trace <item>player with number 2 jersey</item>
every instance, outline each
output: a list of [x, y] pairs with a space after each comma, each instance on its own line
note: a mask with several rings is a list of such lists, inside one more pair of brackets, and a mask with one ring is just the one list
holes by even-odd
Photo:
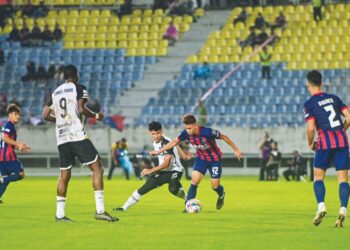
[[[322, 76], [319, 72], [314, 70], [307, 73], [307, 87], [311, 95], [304, 105], [304, 113], [307, 125], [307, 130], [308, 144], [311, 150], [315, 151], [314, 164], [314, 190], [318, 206], [318, 210], [315, 218], [313, 222], [316, 227], [322, 222], [322, 218], [326, 215], [326, 207], [324, 202], [325, 194], [324, 178], [326, 170], [331, 166], [332, 160], [336, 170], [339, 183], [339, 193], [341, 205], [338, 218], [335, 225], [337, 227], [342, 227], [345, 219], [350, 190], [348, 182], [348, 169], [350, 168], [349, 151], [349, 144], [346, 130], [349, 126], [350, 122], [350, 113], [348, 108], [338, 96], [322, 92], [321, 88], [322, 84]], [[318, 134], [317, 141], [314, 141], [316, 129]], [[341, 116], [345, 116], [345, 122], [342, 121]]]

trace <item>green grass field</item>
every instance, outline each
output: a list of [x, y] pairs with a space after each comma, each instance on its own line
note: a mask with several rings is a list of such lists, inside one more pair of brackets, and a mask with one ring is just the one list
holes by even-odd
[[[200, 185], [197, 198], [202, 201], [202, 212], [198, 214], [182, 214], [183, 202], [169, 194], [166, 185], [152, 192], [142, 198], [140, 202], [126, 212], [117, 213], [111, 212], [112, 208], [121, 205], [135, 189], [141, 185], [144, 181], [133, 180], [128, 182], [118, 176], [111, 181], [105, 181], [105, 201], [107, 210], [121, 219], [118, 223], [111, 223], [94, 220], [94, 201], [90, 177], [73, 177], [70, 184], [65, 214], [77, 222], [70, 224], [58, 224], [54, 223], [55, 207], [55, 191], [57, 179], [52, 177], [42, 178], [28, 177], [24, 180], [10, 185], [4, 197], [4, 204], [0, 206], [0, 241], [1, 249], [162, 249], [327, 249], [346, 248], [350, 242], [350, 220], [341, 230], [333, 227], [338, 211], [338, 186], [334, 177], [326, 180], [327, 194], [326, 202], [328, 213], [321, 226], [315, 228], [312, 223], [316, 207], [312, 189], [312, 183], [281, 182], [258, 182], [254, 177], [223, 177], [226, 194], [225, 206], [219, 211], [215, 210], [216, 194], [210, 188], [209, 179], [205, 179]], [[182, 180], [186, 190], [190, 181]]]

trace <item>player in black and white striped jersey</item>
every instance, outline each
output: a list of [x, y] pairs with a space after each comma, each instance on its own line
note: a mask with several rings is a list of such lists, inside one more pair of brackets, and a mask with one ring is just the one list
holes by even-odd
[[[168, 188], [169, 192], [178, 197], [184, 200], [186, 199], [186, 194], [184, 190], [180, 181], [183, 171], [183, 167], [180, 160], [180, 155], [184, 160], [188, 160], [192, 157], [192, 153], [185, 154], [180, 147], [174, 147], [174, 148], [164, 152], [158, 156], [159, 165], [150, 169], [143, 169], [140, 176], [149, 176], [149, 177], [145, 184], [140, 188], [132, 193], [128, 199], [123, 206], [115, 209], [114, 210], [124, 211], [139, 201], [141, 197], [150, 191], [163, 185], [164, 184], [169, 183]], [[149, 131], [153, 141], [154, 150], [159, 150], [165, 146], [170, 140], [168, 137], [164, 136], [161, 123], [153, 121], [149, 125]]]

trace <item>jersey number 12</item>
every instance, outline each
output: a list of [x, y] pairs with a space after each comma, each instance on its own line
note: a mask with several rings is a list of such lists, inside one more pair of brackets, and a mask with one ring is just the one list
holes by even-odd
[[335, 120], [336, 113], [334, 109], [333, 105], [327, 105], [329, 106], [325, 106], [324, 109], [328, 112], [330, 112], [330, 114], [328, 118], [328, 119], [330, 123], [330, 125], [332, 128], [337, 127], [341, 125], [339, 120]]

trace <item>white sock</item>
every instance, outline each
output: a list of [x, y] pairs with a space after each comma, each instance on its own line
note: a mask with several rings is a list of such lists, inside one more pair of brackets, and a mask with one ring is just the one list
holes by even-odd
[[65, 215], [65, 207], [66, 197], [62, 197], [58, 196], [56, 198], [56, 217], [59, 218], [63, 218]]
[[102, 190], [97, 190], [99, 191], [94, 191], [95, 200], [96, 206], [96, 212], [100, 214], [105, 212], [104, 201], [104, 191]]
[[137, 203], [140, 199], [142, 195], [139, 194], [137, 190], [135, 191], [134, 191], [122, 207], [125, 211], [126, 210], [131, 206]]
[[341, 207], [339, 211], [339, 214], [343, 214], [346, 215], [347, 213], [347, 208], [345, 207]]
[[318, 211], [326, 211], [326, 207], [324, 202], [320, 202], [318, 205]]

